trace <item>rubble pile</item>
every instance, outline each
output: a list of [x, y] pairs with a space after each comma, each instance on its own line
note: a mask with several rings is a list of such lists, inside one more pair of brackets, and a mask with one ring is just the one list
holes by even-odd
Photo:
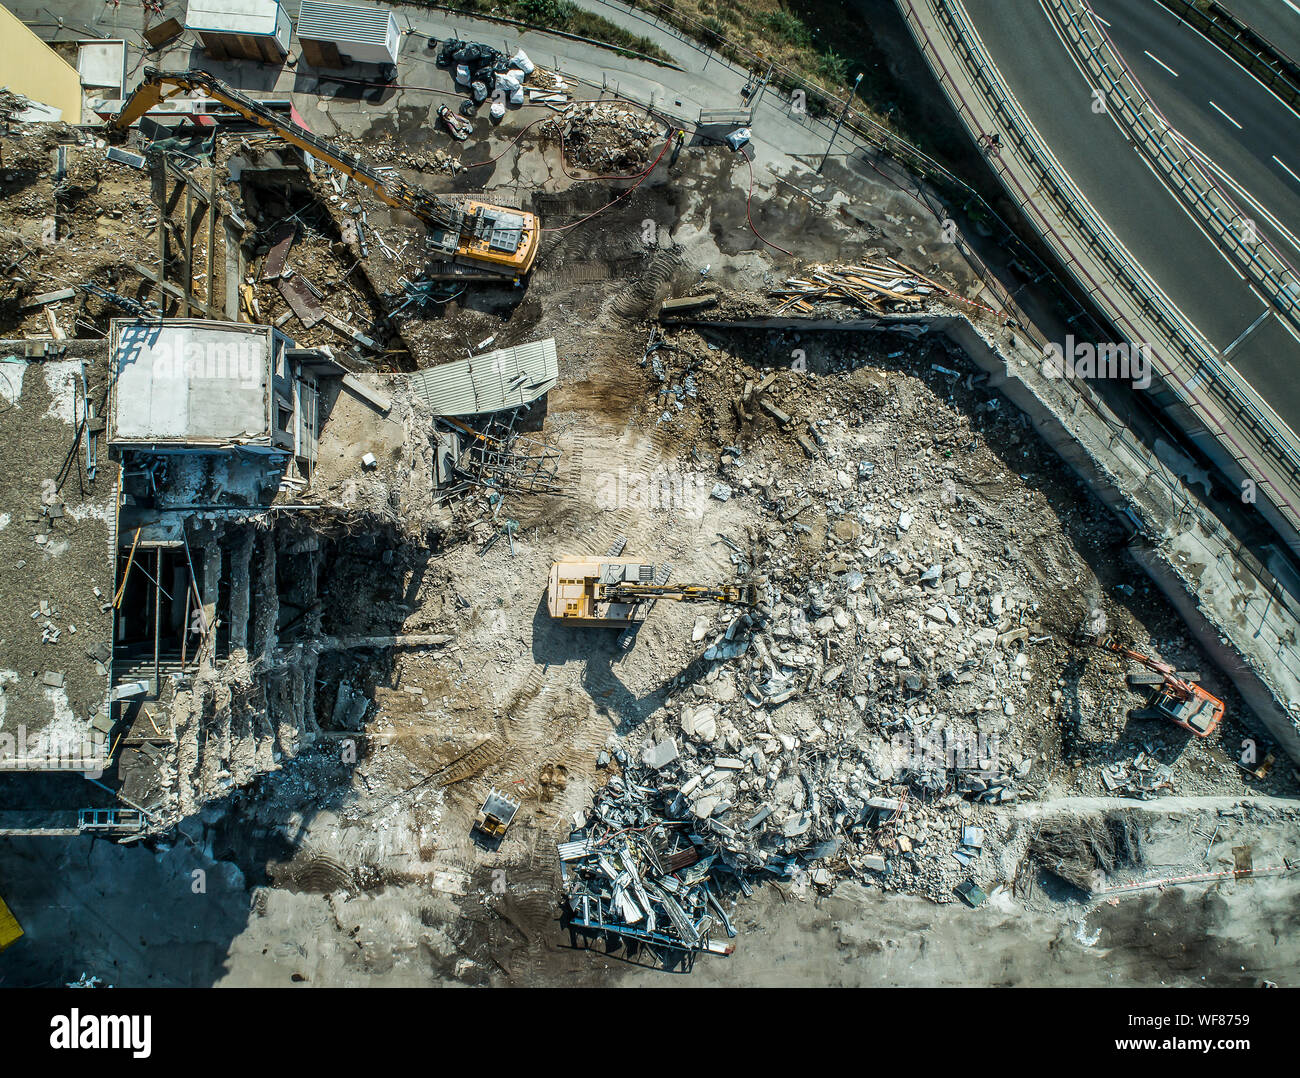
[[8, 122], [24, 112], [31, 104], [29, 99], [4, 87], [0, 89], [0, 122]]
[[345, 134], [337, 135], [331, 141], [376, 167], [376, 171], [383, 172], [396, 169], [455, 175], [466, 166], [458, 157], [440, 148], [414, 147], [387, 133], [377, 133], [362, 140]]
[[[670, 705], [673, 761], [680, 812], [747, 840], [742, 852], [732, 850], [741, 871], [789, 869], [796, 859], [832, 858], [839, 873], [948, 900], [965, 869], [980, 856], [984, 841], [967, 842], [986, 805], [1013, 801], [1030, 771], [1032, 760], [1001, 748], [1017, 700], [1023, 700], [1026, 660], [1011, 626], [1031, 615], [1027, 603], [998, 622], [1015, 640], [998, 647], [996, 625], [986, 623], [973, 629], [970, 640], [932, 630], [938, 622], [897, 605], [891, 619], [879, 617], [875, 602], [894, 591], [897, 580], [888, 561], [835, 573], [824, 586], [791, 563], [782, 543], [767, 545], [759, 532], [734, 557], [767, 581], [769, 599], [719, 626], [701, 615], [692, 632], [703, 673]], [[830, 882], [823, 871], [812, 882]]]
[[13, 302], [6, 332], [50, 335], [52, 316], [60, 333], [74, 336], [81, 320], [102, 332], [108, 317], [122, 315], [122, 310], [98, 296], [85, 294], [27, 307], [32, 298], [90, 282], [117, 293], [134, 293], [141, 278], [135, 265], [156, 263], [154, 237], [159, 215], [150, 198], [149, 176], [135, 168], [106, 158], [106, 144], [66, 124], [24, 124], [21, 134], [0, 138], [0, 257], [7, 269], [0, 300]]
[[[1101, 605], [1113, 621], [1129, 625], [1129, 584], [1103, 585], [1074, 547], [1037, 524], [1052, 503], [1048, 491], [1021, 487], [1040, 466], [1020, 420], [940, 347], [918, 368], [938, 394], [966, 401], [960, 409], [943, 407], [916, 376], [854, 368], [850, 341], [828, 334], [771, 333], [702, 335], [684, 329], [651, 341], [642, 364], [658, 396], [650, 407], [696, 461], [717, 460], [717, 473], [702, 487], [710, 501], [727, 502], [730, 534], [716, 533], [739, 575], [765, 583], [765, 601], [740, 615], [698, 617], [690, 638], [696, 659], [675, 684], [654, 737], [678, 739], [674, 781], [691, 816], [743, 832], [744, 823], [766, 812], [764, 827], [799, 851], [820, 850], [825, 870], [948, 902], [970, 874], [1007, 878], [996, 807], [1063, 784], [1080, 793], [1199, 792], [1206, 779], [1197, 767], [1173, 769], [1159, 761], [1178, 759], [1178, 730], [1125, 719], [1140, 702], [1113, 663], [1083, 660], [1071, 647], [1068, 628]], [[1062, 511], [1072, 543], [1104, 546], [1114, 531], [1098, 506]], [[1143, 738], [1144, 751], [1127, 767], [1076, 769], [1126, 734]], [[1016, 475], [985, 443], [1013, 447]], [[1234, 783], [1233, 767], [1202, 762]], [[881, 335], [880, 349], [900, 348], [894, 335]], [[719, 756], [738, 765], [720, 770]]]
[[1104, 766], [1100, 771], [1101, 782], [1108, 792], [1149, 801], [1161, 793], [1172, 790], [1172, 769], [1144, 750], [1128, 763], [1118, 762]]
[[665, 139], [663, 125], [648, 116], [640, 115], [615, 102], [585, 102], [570, 104], [562, 113], [541, 123], [539, 129], [543, 136], [561, 139], [566, 164], [598, 172], [621, 173], [648, 165]]
[[[729, 954], [733, 948], [714, 937], [737, 935], [721, 902], [724, 873], [747, 890], [746, 878], [759, 871], [787, 878], [798, 861], [790, 841], [764, 825], [771, 812], [763, 812], [736, 827], [723, 822], [726, 777], [744, 766], [743, 761], [719, 759], [703, 773], [690, 774], [673, 738], [647, 748], [638, 764], [621, 748], [613, 754], [623, 772], [612, 775], [596, 793], [587, 822], [558, 847], [571, 927], [585, 932], [611, 934], [684, 951]], [[714, 793], [691, 801], [692, 793], [706, 786]], [[613, 761], [603, 752], [597, 765], [609, 766]]]

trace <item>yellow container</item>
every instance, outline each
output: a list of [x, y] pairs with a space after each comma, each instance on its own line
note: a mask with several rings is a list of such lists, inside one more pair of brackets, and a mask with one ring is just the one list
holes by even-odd
[[14, 916], [2, 899], [0, 899], [0, 951], [4, 950], [22, 936], [24, 932]]

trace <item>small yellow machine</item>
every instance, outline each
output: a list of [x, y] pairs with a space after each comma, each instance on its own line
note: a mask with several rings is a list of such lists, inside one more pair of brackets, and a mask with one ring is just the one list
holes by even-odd
[[528, 274], [537, 256], [540, 224], [537, 215], [473, 200], [455, 204], [397, 178], [385, 178], [357, 158], [275, 112], [211, 74], [202, 70], [166, 71], [146, 67], [144, 80], [107, 125], [110, 133], [121, 134], [165, 98], [187, 92], [200, 92], [224, 105], [243, 118], [279, 136], [306, 153], [340, 171], [368, 189], [388, 205], [406, 211], [422, 221], [428, 229], [428, 247], [435, 260], [424, 276], [449, 279], [518, 278]]
[[490, 839], [499, 839], [504, 835], [518, 811], [520, 805], [493, 788], [489, 792], [474, 822], [473, 829], [479, 831]]
[[713, 602], [743, 606], [755, 605], [754, 586], [747, 584], [731, 584], [719, 586], [667, 583], [668, 568], [632, 558], [580, 555], [564, 557], [552, 564], [548, 586], [548, 611], [551, 617], [576, 626], [626, 628], [642, 621], [652, 601], [660, 599], [694, 602]]

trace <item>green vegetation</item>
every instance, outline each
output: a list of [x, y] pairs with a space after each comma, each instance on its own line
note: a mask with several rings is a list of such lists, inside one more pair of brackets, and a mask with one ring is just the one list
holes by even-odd
[[625, 54], [634, 53], [671, 64], [673, 57], [649, 38], [631, 33], [599, 15], [583, 10], [569, 0], [447, 0], [443, 3], [428, 5], [446, 8], [463, 14], [512, 19], [542, 29], [554, 30], [597, 41]]
[[784, 42], [801, 49], [809, 48], [813, 45], [812, 34], [800, 18], [787, 10], [780, 9], [776, 11], [764, 13], [759, 19], [760, 23]]
[[819, 56], [817, 69], [820, 77], [832, 87], [843, 83], [847, 81], [849, 69], [849, 59], [835, 52], [833, 48], [828, 48]]

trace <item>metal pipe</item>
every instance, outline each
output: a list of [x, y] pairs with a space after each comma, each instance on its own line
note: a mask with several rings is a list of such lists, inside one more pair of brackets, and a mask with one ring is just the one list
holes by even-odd
[[832, 148], [835, 138], [838, 134], [851, 103], [856, 94], [859, 85], [863, 76], [860, 72], [856, 77], [852, 88], [846, 100], [832, 132], [825, 152], [816, 170], [820, 174]]

